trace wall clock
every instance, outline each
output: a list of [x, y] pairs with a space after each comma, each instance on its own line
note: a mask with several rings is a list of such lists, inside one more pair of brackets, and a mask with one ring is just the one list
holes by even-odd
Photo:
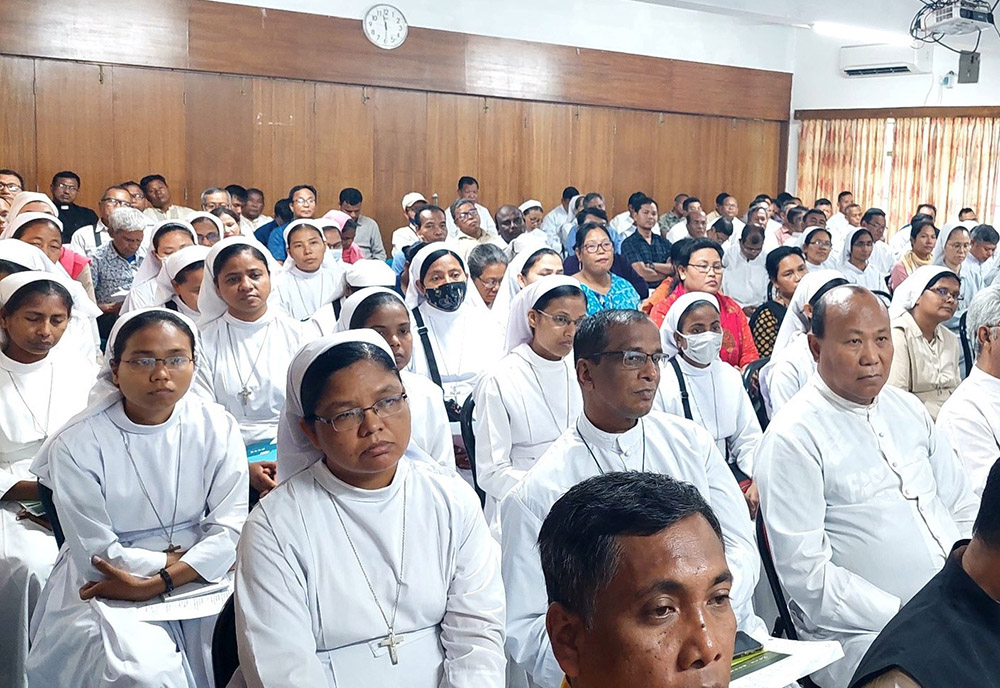
[[408, 34], [408, 25], [406, 19], [399, 9], [389, 4], [376, 4], [367, 11], [363, 19], [363, 26], [365, 34], [371, 43], [380, 48], [390, 50], [397, 48], [402, 45]]

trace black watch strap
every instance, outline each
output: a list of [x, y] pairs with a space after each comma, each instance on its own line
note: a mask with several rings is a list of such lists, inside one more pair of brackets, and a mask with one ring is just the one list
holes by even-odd
[[175, 588], [175, 586], [171, 576], [165, 568], [162, 568], [158, 573], [165, 585], [166, 589], [166, 593], [172, 592]]

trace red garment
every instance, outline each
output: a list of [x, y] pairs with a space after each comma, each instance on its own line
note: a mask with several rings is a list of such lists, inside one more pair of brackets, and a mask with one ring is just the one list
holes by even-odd
[[352, 264], [363, 259], [363, 254], [357, 244], [352, 244], [350, 247], [342, 252], [342, 261], [347, 264]]
[[[720, 306], [720, 319], [723, 332], [723, 341], [720, 356], [721, 360], [739, 369], [759, 359], [759, 354], [754, 343], [746, 315], [735, 300], [721, 293], [716, 293]], [[653, 308], [650, 317], [659, 328], [671, 306], [685, 291], [683, 284], [678, 284], [672, 293]]]
[[59, 262], [73, 279], [77, 279], [80, 274], [84, 269], [91, 262], [89, 258], [80, 255], [69, 249], [63, 245], [61, 252]]

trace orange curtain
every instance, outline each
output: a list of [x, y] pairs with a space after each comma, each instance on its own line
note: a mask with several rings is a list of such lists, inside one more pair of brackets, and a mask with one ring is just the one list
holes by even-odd
[[886, 138], [888, 119], [845, 119], [841, 120], [806, 120], [802, 122], [799, 148], [797, 193], [808, 206], [821, 197], [831, 199], [836, 206], [836, 197], [841, 191], [848, 190], [853, 193], [856, 202], [864, 208], [880, 204], [884, 196], [884, 180], [887, 149]]
[[980, 222], [998, 221], [996, 214], [1000, 200], [1000, 119], [981, 117], [958, 118], [909, 118], [896, 120], [893, 141], [890, 206], [888, 210], [891, 229], [908, 223], [918, 204], [928, 202], [938, 207], [938, 227], [957, 221], [960, 208], [969, 207], [976, 209]]

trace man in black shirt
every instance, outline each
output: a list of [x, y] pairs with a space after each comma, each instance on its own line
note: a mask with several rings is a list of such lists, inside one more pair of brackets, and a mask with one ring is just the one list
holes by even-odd
[[67, 244], [71, 241], [74, 232], [81, 227], [91, 225], [96, 225], [98, 218], [93, 210], [74, 204], [81, 187], [80, 177], [72, 171], [62, 171], [55, 174], [51, 182], [50, 193], [59, 210], [59, 218], [63, 225], [63, 242]]

